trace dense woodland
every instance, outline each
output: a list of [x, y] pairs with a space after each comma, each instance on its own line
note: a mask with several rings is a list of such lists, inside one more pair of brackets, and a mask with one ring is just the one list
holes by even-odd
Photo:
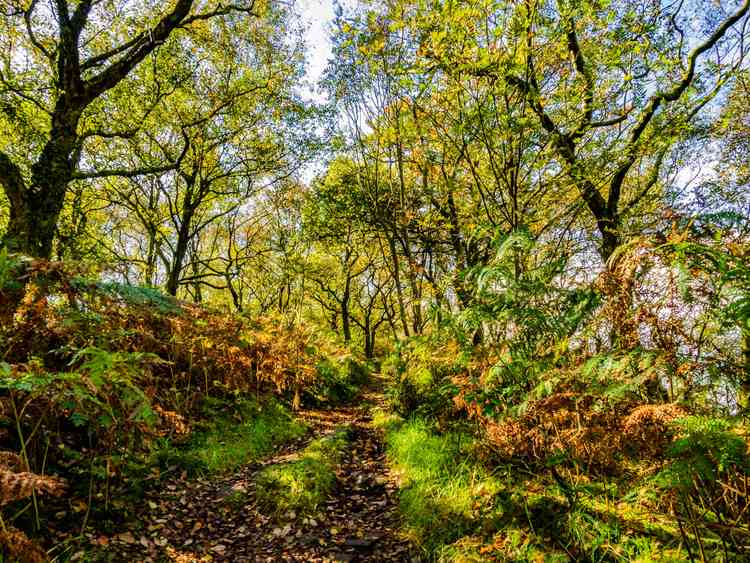
[[299, 5], [275, 0], [0, 0], [0, 561], [750, 561], [750, 44], [750, 0], [395, 0], [334, 3], [335, 18], [327, 24], [333, 53], [316, 85], [305, 74], [311, 53]]

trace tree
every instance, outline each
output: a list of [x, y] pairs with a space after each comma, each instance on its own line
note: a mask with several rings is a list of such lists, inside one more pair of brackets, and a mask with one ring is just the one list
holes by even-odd
[[[1, 4], [0, 28], [5, 56], [0, 67], [0, 86], [3, 106], [14, 108], [3, 115], [4, 126], [15, 127], [20, 115], [35, 114], [34, 136], [21, 140], [24, 144], [14, 150], [16, 157], [11, 157], [9, 149], [0, 150], [0, 182], [10, 203], [9, 224], [2, 243], [10, 250], [40, 257], [50, 257], [57, 223], [70, 182], [75, 179], [100, 175], [80, 173], [79, 164], [86, 159], [84, 142], [89, 138], [121, 138], [133, 135], [132, 131], [115, 131], [94, 128], [82, 131], [81, 122], [104, 122], [89, 117], [99, 110], [97, 102], [122, 83], [144, 60], [170, 43], [176, 30], [190, 31], [217, 18], [259, 17], [263, 8], [254, 1], [226, 4], [218, 2], [200, 3], [189, 0], [177, 0], [171, 7], [157, 10], [144, 3], [136, 5], [112, 2], [54, 0], [48, 7], [37, 0], [29, 0], [21, 4], [5, 0]], [[20, 160], [29, 154], [37, 155], [29, 165]]]

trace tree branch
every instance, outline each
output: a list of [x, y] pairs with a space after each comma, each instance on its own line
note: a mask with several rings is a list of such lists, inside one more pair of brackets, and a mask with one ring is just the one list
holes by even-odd
[[33, 30], [31, 19], [34, 11], [38, 3], [38, 0], [33, 0], [27, 10], [23, 12], [24, 19], [28, 36], [31, 43], [38, 50], [52, 63], [54, 60], [53, 54], [49, 52], [37, 38]]
[[210, 19], [217, 16], [226, 15], [233, 13], [244, 13], [251, 16], [260, 17], [253, 10], [256, 1], [252, 0], [249, 7], [245, 7], [237, 5], [236, 4], [224, 6], [220, 4], [216, 9], [209, 12], [194, 15], [186, 19], [180, 27], [184, 27], [195, 22]]
[[571, 16], [566, 19], [566, 38], [569, 51], [573, 57], [574, 65], [578, 74], [584, 78], [583, 106], [583, 114], [577, 126], [570, 135], [572, 141], [580, 138], [591, 124], [593, 115], [594, 95], [594, 88], [595, 86], [593, 74], [582, 53], [575, 29], [575, 23]]
[[636, 149], [640, 138], [662, 104], [677, 101], [693, 82], [698, 58], [717, 44], [731, 27], [746, 15], [750, 9], [750, 0], [745, 0], [738, 10], [721, 24], [708, 39], [694, 48], [689, 55], [687, 67], [680, 81], [669, 90], [656, 92], [650, 99], [632, 131], [625, 150], [626, 158], [616, 171], [610, 184], [610, 189], [607, 204], [608, 209], [612, 211], [617, 209], [619, 202], [622, 185], [627, 174], [637, 159], [637, 153]]
[[119, 177], [130, 178], [147, 175], [160, 174], [175, 170], [179, 167], [185, 157], [190, 146], [189, 140], [185, 137], [186, 141], [182, 151], [178, 158], [174, 161], [164, 165], [149, 167], [143, 167], [132, 169], [106, 169], [95, 171], [78, 171], [72, 175], [72, 179], [76, 180], [112, 177]]
[[[167, 14], [148, 32], [139, 34], [136, 39], [128, 42], [129, 48], [115, 48], [110, 53], [126, 52], [125, 56], [105, 69], [97, 75], [86, 81], [85, 86], [86, 95], [89, 99], [93, 99], [115, 86], [128, 75], [131, 70], [170, 36], [173, 31], [185, 21], [193, 5], [193, 0], [177, 0], [173, 9]], [[90, 67], [95, 58], [83, 63]]]

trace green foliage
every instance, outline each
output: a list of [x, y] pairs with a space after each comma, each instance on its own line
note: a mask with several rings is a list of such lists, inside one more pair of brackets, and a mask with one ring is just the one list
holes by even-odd
[[370, 376], [370, 366], [351, 356], [343, 357], [328, 357], [319, 362], [316, 368], [316, 375], [314, 384], [305, 390], [305, 401], [315, 404], [337, 404], [350, 402], [357, 394], [361, 386], [366, 383]]
[[21, 262], [17, 256], [10, 254], [6, 247], [0, 248], [0, 295], [4, 292], [18, 290], [21, 286], [18, 280], [18, 268]]
[[45, 371], [40, 362], [32, 362], [25, 373], [13, 373], [7, 368], [0, 382], [0, 389], [24, 393], [29, 404], [31, 398], [45, 396], [56, 413], [63, 414], [75, 427], [88, 427], [90, 432], [97, 433], [112, 444], [117, 442], [130, 443], [140, 431], [140, 423], [150, 427], [157, 419], [151, 407], [151, 401], [144, 391], [144, 387], [150, 367], [160, 362], [158, 357], [152, 354], [132, 352], [111, 352], [90, 346], [76, 353], [72, 361], [77, 366], [75, 371], [54, 373]]
[[[726, 419], [702, 416], [692, 416], [674, 422], [679, 433], [668, 451], [670, 461], [656, 476], [654, 480], [658, 490], [667, 494], [672, 500], [670, 508], [680, 521], [680, 532], [689, 545], [695, 543], [702, 553], [707, 545], [718, 551], [720, 545], [725, 561], [747, 557], [744, 539], [746, 535], [748, 499], [745, 487], [750, 473], [750, 456], [748, 452], [746, 438], [741, 434], [743, 427]], [[694, 541], [687, 540], [685, 527], [691, 528], [695, 533]]]
[[304, 458], [284, 465], [267, 467], [258, 477], [256, 493], [257, 499], [264, 511], [277, 516], [292, 511], [298, 514], [312, 514], [325, 501], [335, 482], [336, 476], [329, 466], [316, 460]]
[[597, 294], [589, 288], [561, 285], [558, 280], [564, 273], [568, 260], [566, 255], [556, 255], [549, 249], [534, 242], [529, 233], [522, 230], [506, 235], [499, 235], [494, 242], [496, 256], [486, 264], [468, 271], [465, 276], [474, 283], [476, 299], [461, 315], [468, 328], [476, 330], [488, 322], [504, 327], [514, 326], [513, 335], [509, 341], [503, 336], [494, 337], [498, 344], [507, 346], [514, 360], [519, 361], [551, 353], [561, 343], [566, 344], [568, 339], [591, 314], [599, 302]]
[[[741, 248], [735, 243], [724, 247], [721, 240], [717, 240], [715, 245], [711, 245], [694, 242], [683, 242], [675, 243], [670, 247], [675, 254], [675, 260], [683, 276], [688, 276], [689, 271], [701, 271], [710, 276], [715, 285], [715, 298], [724, 302], [715, 311], [725, 323], [739, 327], [743, 334], [750, 333], [750, 267], [745, 256], [741, 252]], [[684, 297], [688, 300], [692, 300], [689, 281], [684, 279], [683, 285]]]
[[235, 399], [231, 401], [209, 401], [204, 410], [205, 421], [198, 430], [194, 431], [187, 442], [180, 443], [164, 442], [157, 446], [151, 455], [163, 470], [178, 468], [187, 471], [189, 475], [202, 475], [227, 473], [272, 452], [275, 447], [302, 436], [306, 430], [304, 425], [293, 417], [289, 410], [277, 401], [270, 401], [262, 405], [248, 399]]
[[291, 512], [298, 514], [311, 514], [318, 510], [330, 493], [336, 482], [335, 469], [348, 442], [348, 431], [345, 429], [337, 431], [332, 435], [317, 439], [307, 446], [298, 459], [290, 462], [272, 465], [264, 469], [258, 474], [256, 494], [258, 503], [267, 513], [278, 516]]
[[155, 288], [121, 283], [110, 281], [97, 281], [93, 282], [85, 279], [73, 279], [73, 287], [89, 288], [93, 285], [95, 289], [105, 295], [121, 300], [125, 303], [132, 306], [151, 307], [164, 314], [180, 314], [182, 311], [176, 299]]
[[541, 474], [535, 474], [521, 467], [497, 466], [490, 471], [475, 454], [484, 448], [471, 434], [437, 433], [432, 425], [421, 419], [405, 421], [380, 413], [376, 418], [377, 426], [385, 430], [389, 463], [401, 483], [399, 505], [404, 517], [408, 537], [425, 550], [432, 560], [447, 562], [516, 561], [567, 561], [571, 559], [597, 562], [660, 561], [674, 563], [685, 560], [687, 553], [680, 545], [681, 539], [674, 525], [668, 526], [663, 522], [645, 522], [647, 511], [631, 502], [618, 504], [619, 482], [583, 480], [575, 487], [578, 503], [571, 509], [559, 482]]
[[668, 450], [668, 454], [672, 461], [659, 475], [657, 481], [663, 487], [687, 490], [699, 483], [707, 482], [716, 483], [725, 473], [737, 471], [750, 476], [750, 460], [745, 439], [735, 432], [736, 427], [727, 420], [713, 417], [693, 416], [676, 421], [675, 426], [679, 434]]
[[448, 342], [443, 348], [439, 341], [425, 337], [416, 337], [398, 343], [393, 353], [386, 358], [381, 367], [382, 372], [391, 380], [386, 392], [389, 405], [398, 414], [406, 418], [414, 414], [426, 417], [442, 417], [453, 411], [451, 401], [456, 389], [450, 380], [451, 376], [462, 373], [467, 369], [468, 353], [455, 348], [454, 343]]

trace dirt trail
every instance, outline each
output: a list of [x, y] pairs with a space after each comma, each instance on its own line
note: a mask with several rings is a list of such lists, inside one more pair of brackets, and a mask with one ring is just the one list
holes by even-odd
[[[247, 466], [226, 477], [167, 482], [163, 490], [147, 499], [149, 509], [142, 533], [126, 532], [104, 540], [107, 545], [101, 546], [114, 561], [167, 561], [185, 563], [199, 561], [229, 561], [234, 562], [281, 561], [329, 562], [340, 561], [405, 562], [419, 560], [411, 555], [408, 543], [398, 536], [399, 522], [396, 507], [396, 487], [388, 473], [380, 435], [370, 425], [368, 410], [364, 406], [328, 410], [304, 410], [299, 413], [311, 429], [311, 435], [290, 445], [273, 457]], [[255, 479], [258, 472], [266, 466], [292, 459], [312, 439], [332, 432], [344, 424], [352, 428], [350, 444], [337, 471], [338, 481], [333, 494], [312, 521], [298, 516], [279, 521], [267, 517], [258, 510], [255, 500]], [[376, 392], [369, 391], [360, 399], [366, 404], [380, 399]], [[227, 502], [241, 494], [242, 503]]]

